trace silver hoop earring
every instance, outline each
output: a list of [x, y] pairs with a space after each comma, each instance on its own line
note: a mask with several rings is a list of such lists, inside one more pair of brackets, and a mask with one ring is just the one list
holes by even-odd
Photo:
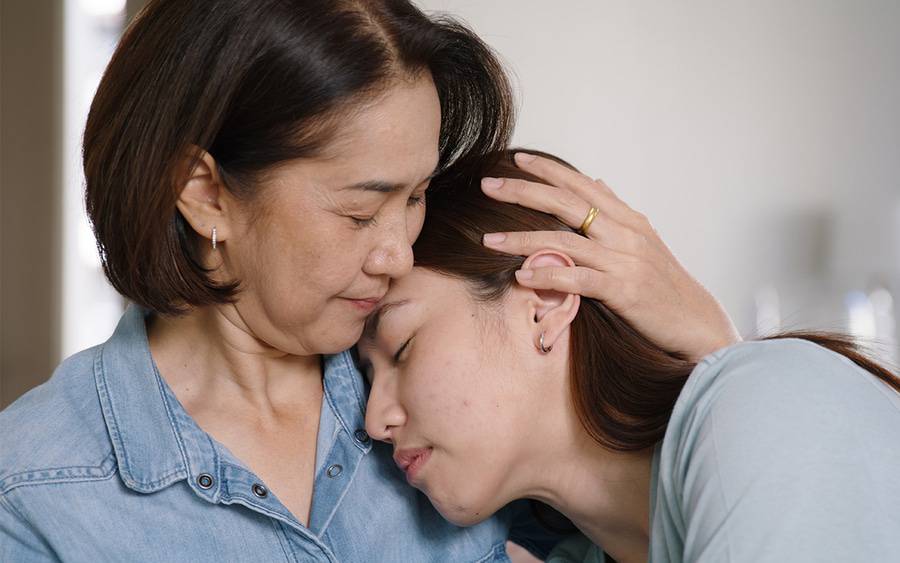
[[545, 347], [544, 343], [544, 339], [545, 333], [542, 331], [540, 336], [539, 345], [541, 352], [545, 354], [549, 353], [552, 349], [552, 345], [548, 347]]
[[216, 226], [213, 226], [212, 229], [211, 238], [212, 248], [215, 250], [217, 247], [217, 231]]

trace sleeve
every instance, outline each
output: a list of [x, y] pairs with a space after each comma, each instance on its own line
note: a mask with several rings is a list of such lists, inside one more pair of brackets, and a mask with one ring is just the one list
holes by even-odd
[[885, 395], [885, 385], [841, 356], [805, 341], [760, 343], [717, 367], [719, 373], [697, 398], [679, 447], [682, 465], [677, 474], [682, 504], [684, 560], [702, 563], [724, 562], [885, 561], [900, 558], [900, 488], [894, 473], [900, 465], [900, 408]]
[[25, 561], [34, 562], [50, 562], [59, 560], [47, 544], [35, 531], [32, 527], [15, 509], [5, 496], [0, 495], [0, 561], [9, 562]]

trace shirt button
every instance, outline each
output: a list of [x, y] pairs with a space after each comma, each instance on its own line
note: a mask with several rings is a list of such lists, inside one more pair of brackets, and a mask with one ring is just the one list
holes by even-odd
[[255, 495], [260, 498], [266, 498], [268, 495], [268, 490], [262, 485], [257, 483], [252, 486], [252, 490]]
[[202, 473], [197, 478], [197, 483], [202, 489], [207, 490], [213, 487], [214, 481], [212, 476], [206, 473]]
[[369, 435], [363, 429], [359, 429], [355, 431], [354, 436], [357, 441], [363, 444], [369, 443], [370, 439]]
[[329, 467], [327, 471], [327, 475], [332, 478], [338, 477], [343, 471], [343, 467], [338, 464], [334, 464]]

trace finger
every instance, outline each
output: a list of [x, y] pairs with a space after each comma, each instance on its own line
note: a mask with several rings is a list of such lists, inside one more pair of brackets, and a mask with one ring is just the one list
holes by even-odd
[[[585, 191], [585, 186], [593, 184], [593, 180], [581, 173], [551, 159], [536, 155], [520, 152], [515, 154], [514, 158], [518, 167], [530, 173], [555, 186], [568, 188], [578, 195], [589, 195], [591, 190]], [[592, 191], [596, 192], [596, 188]]]
[[[497, 200], [516, 204], [556, 216], [559, 220], [575, 229], [580, 227], [592, 206], [602, 206], [602, 203], [589, 203], [565, 188], [559, 188], [536, 182], [514, 178], [484, 178], [481, 183], [482, 192]], [[605, 206], [599, 208], [601, 214], [605, 215]]]
[[528, 256], [541, 250], [554, 250], [570, 257], [579, 266], [600, 268], [605, 264], [639, 260], [636, 256], [617, 250], [615, 244], [623, 245], [626, 243], [617, 241], [609, 237], [605, 245], [602, 241], [588, 239], [578, 234], [566, 231], [523, 231], [521, 232], [494, 233], [484, 236], [484, 244], [493, 249], [513, 255]]
[[520, 270], [516, 272], [516, 278], [520, 285], [533, 289], [552, 290], [572, 294], [576, 294], [603, 301], [609, 296], [614, 296], [616, 291], [621, 287], [622, 281], [614, 275], [608, 272], [581, 267], [545, 267], [529, 270]]
[[601, 180], [595, 180], [552, 159], [520, 152], [515, 155], [516, 164], [522, 169], [537, 176], [546, 182], [554, 186], [568, 189], [583, 200], [598, 208], [602, 207], [609, 216], [622, 223], [637, 228], [642, 228], [646, 220], [617, 196], [609, 186]]

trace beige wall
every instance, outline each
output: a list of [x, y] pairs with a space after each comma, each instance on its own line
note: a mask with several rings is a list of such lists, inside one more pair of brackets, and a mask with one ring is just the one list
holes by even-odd
[[58, 361], [59, 337], [59, 306], [61, 263], [58, 249], [61, 190], [62, 56], [61, 50], [63, 17], [61, 2], [50, 0], [2, 0], [0, 8], [0, 160], [0, 302], [0, 409], [31, 387], [47, 379]]
[[573, 0], [552, 3], [541, 0], [416, 0], [426, 10], [442, 10], [463, 18], [503, 57], [515, 78], [521, 110], [515, 142], [557, 153], [594, 177], [601, 177], [629, 203], [647, 214], [683, 263], [721, 299], [745, 335], [755, 329], [754, 294], [770, 284], [781, 293], [784, 327], [811, 326], [844, 330], [843, 292], [888, 283], [900, 297], [900, 2], [893, 0], [759, 0], [751, 2], [708, 0], [661, 1]]

